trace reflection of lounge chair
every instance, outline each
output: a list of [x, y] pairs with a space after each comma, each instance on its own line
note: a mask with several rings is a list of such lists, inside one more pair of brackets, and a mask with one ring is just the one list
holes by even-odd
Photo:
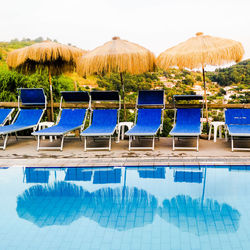
[[[164, 103], [164, 91], [160, 90], [145, 90], [143, 91], [139, 91], [138, 100], [137, 99], [136, 109], [135, 120], [136, 118], [135, 124], [130, 130], [126, 132], [126, 135], [129, 136], [129, 150], [134, 149], [150, 149], [154, 150], [155, 137], [159, 131], [161, 131], [163, 127]], [[152, 138], [152, 147], [138, 147], [132, 146], [132, 141], [135, 137], [142, 138]], [[151, 106], [154, 106], [154, 108], [147, 108]]]
[[46, 170], [42, 168], [38, 168], [28, 167], [29, 168], [25, 168], [25, 173], [24, 171], [25, 178], [25, 182], [28, 183], [48, 183], [49, 179], [49, 170]]
[[[178, 149], [194, 149], [198, 151], [199, 149], [199, 136], [201, 135], [202, 129], [202, 124], [200, 120], [201, 116], [201, 109], [199, 108], [190, 108], [192, 109], [184, 108], [178, 109], [180, 108], [176, 109], [175, 108], [174, 124], [174, 128], [171, 130], [170, 135], [173, 136], [173, 150]], [[175, 144], [175, 138], [179, 138], [188, 139], [195, 138], [197, 139], [196, 146], [197, 147], [176, 147]], [[203, 96], [193, 95], [178, 95], [173, 97], [175, 101], [183, 100], [187, 101], [192, 100], [203, 100]]]
[[234, 145], [234, 139], [239, 138], [244, 138], [249, 139], [250, 137], [250, 109], [229, 109], [225, 110], [225, 122], [227, 131], [231, 137], [231, 145], [232, 151], [237, 150], [250, 150], [250, 148], [235, 148]]
[[[91, 106], [95, 102], [119, 102], [119, 109], [91, 109], [90, 120], [90, 126], [80, 134], [84, 137], [84, 150], [97, 150], [106, 149], [111, 150], [111, 139], [115, 132], [117, 125], [119, 122], [120, 99], [120, 97], [117, 91], [94, 91], [90, 93], [91, 95]], [[98, 139], [102, 139], [109, 138], [109, 143], [108, 147], [87, 147], [87, 138], [91, 138], [91, 136], [94, 140]]]
[[186, 171], [175, 171], [174, 174], [174, 182], [180, 182], [197, 183], [202, 183], [203, 174], [202, 172]]
[[67, 168], [66, 176], [65, 177], [65, 181], [91, 181], [92, 173], [92, 171], [88, 170], [85, 169], [87, 168], [75, 167], [71, 167]]
[[139, 174], [139, 177], [142, 178], [146, 178], [161, 179], [165, 179], [165, 167], [156, 167], [158, 168], [153, 167], [155, 168], [151, 168], [140, 170], [138, 170]]
[[6, 122], [11, 120], [11, 116], [14, 111], [14, 107], [13, 109], [0, 109], [0, 126], [4, 126], [6, 123]]
[[116, 183], [120, 183], [121, 181], [121, 169], [114, 169], [110, 170], [98, 170], [94, 171], [94, 175], [93, 184], [101, 184]]
[[[7, 125], [2, 127], [0, 127], [0, 135], [3, 136], [4, 140], [4, 144], [0, 148], [5, 149], [7, 144], [8, 136], [9, 134], [14, 133], [17, 135], [17, 132], [29, 129], [33, 129], [33, 131], [35, 131], [46, 109], [46, 104], [47, 104], [45, 95], [43, 89], [18, 89], [19, 96], [18, 97], [18, 111], [11, 125]], [[22, 102], [22, 106], [29, 107], [29, 106], [34, 107], [34, 106], [39, 107], [44, 106], [44, 109], [25, 109], [21, 108], [21, 104]]]
[[[58, 123], [54, 126], [38, 131], [37, 131], [32, 134], [38, 137], [37, 150], [42, 149], [56, 149], [63, 150], [63, 144], [65, 136], [68, 133], [75, 130], [82, 130], [84, 126], [87, 115], [85, 114], [87, 113], [86, 108], [76, 109], [62, 108], [62, 104], [63, 100], [67, 103], [90, 103], [90, 100], [88, 92], [78, 91], [69, 91], [65, 92], [61, 92], [60, 112], [58, 117], [59, 119]], [[40, 136], [61, 136], [61, 143], [60, 147], [52, 147], [54, 146], [48, 147], [40, 146]]]

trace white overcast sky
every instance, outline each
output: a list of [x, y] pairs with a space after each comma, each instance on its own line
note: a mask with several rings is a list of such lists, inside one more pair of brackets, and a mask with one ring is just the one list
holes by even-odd
[[123, 39], [137, 43], [151, 50], [157, 55], [166, 49], [186, 40], [197, 32], [202, 32], [209, 35], [232, 39], [239, 41], [243, 44], [245, 51], [244, 59], [250, 58], [250, 0], [244, 0], [132, 0], [29, 0], [1, 0], [0, 25], [0, 41], [8, 41], [15, 38], [29, 38], [33, 39], [39, 37], [55, 39], [62, 43], [70, 43], [83, 49], [90, 50], [108, 41], [114, 36], [119, 36]]

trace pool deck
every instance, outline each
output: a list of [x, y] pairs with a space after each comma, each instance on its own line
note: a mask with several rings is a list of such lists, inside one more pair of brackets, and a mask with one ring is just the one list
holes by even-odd
[[[156, 146], [154, 151], [146, 150], [128, 151], [128, 140], [120, 141], [120, 143], [112, 142], [112, 151], [92, 151], [84, 152], [83, 147], [83, 142], [78, 139], [66, 138], [63, 151], [47, 150], [36, 151], [36, 146], [37, 142], [32, 138], [20, 139], [17, 141], [12, 136], [5, 151], [0, 151], [0, 167], [20, 166], [23, 167], [59, 167], [82, 166], [117, 166], [164, 165], [250, 165], [250, 151], [239, 151], [231, 152], [230, 143], [225, 141], [225, 139], [217, 139], [217, 143], [200, 138], [200, 148], [199, 152], [189, 150], [185, 150], [172, 151], [172, 138], [160, 138], [160, 141], [156, 140]], [[241, 142], [246, 146], [250, 147], [250, 141], [246, 140]], [[59, 139], [53, 143], [60, 143]], [[44, 145], [49, 142], [43, 141]], [[183, 144], [180, 146], [188, 146]]]

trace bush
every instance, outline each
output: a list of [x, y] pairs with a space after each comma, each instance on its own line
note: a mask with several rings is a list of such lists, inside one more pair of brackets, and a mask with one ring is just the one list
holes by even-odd
[[[17, 101], [17, 88], [43, 88], [49, 100], [50, 93], [49, 90], [49, 85], [48, 76], [47, 72], [38, 72], [29, 76], [18, 73], [15, 71], [11, 71], [6, 69], [0, 68], [0, 101], [3, 102]], [[74, 85], [73, 80], [62, 75], [63, 76], [56, 76], [52, 77], [53, 91], [53, 98], [55, 102], [60, 101], [60, 91], [74, 90]]]

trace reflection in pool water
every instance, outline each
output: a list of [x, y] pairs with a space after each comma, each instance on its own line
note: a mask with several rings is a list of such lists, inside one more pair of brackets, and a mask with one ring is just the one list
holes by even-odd
[[[53, 241], [65, 242], [65, 233], [59, 234], [54, 232], [53, 228], [61, 227], [60, 232], [73, 232], [81, 234], [81, 240], [74, 235], [70, 234], [74, 239], [74, 244], [78, 244], [78, 249], [92, 249], [94, 245], [98, 245], [100, 249], [111, 249], [115, 242], [122, 249], [187, 249], [196, 248], [205, 249], [214, 247], [220, 249], [226, 236], [230, 238], [234, 245], [225, 243], [228, 248], [235, 245], [244, 250], [249, 242], [247, 237], [250, 233], [246, 229], [249, 222], [250, 197], [246, 190], [250, 187], [250, 176], [247, 167], [237, 167], [233, 168], [223, 167], [216, 169], [210, 167], [194, 168], [186, 166], [185, 168], [177, 167], [149, 167], [137, 168], [133, 167], [121, 168], [27, 168], [23, 169], [23, 178], [18, 182], [19, 186], [16, 197], [16, 217], [10, 214], [14, 224], [26, 226], [33, 224], [32, 230], [38, 234], [45, 233], [54, 235]], [[11, 168], [0, 172], [0, 178], [3, 173], [10, 176], [16, 176], [22, 173]], [[135, 236], [141, 244], [131, 243]], [[4, 239], [0, 244], [0, 249], [7, 244]], [[38, 243], [28, 242], [36, 249]], [[22, 233], [12, 228], [12, 234]], [[127, 244], [123, 243], [124, 234], [127, 238]], [[84, 248], [80, 243], [83, 239], [86, 243]], [[14, 187], [14, 182], [7, 182]], [[240, 240], [243, 234], [245, 239]], [[8, 215], [7, 208], [5, 212]]]

